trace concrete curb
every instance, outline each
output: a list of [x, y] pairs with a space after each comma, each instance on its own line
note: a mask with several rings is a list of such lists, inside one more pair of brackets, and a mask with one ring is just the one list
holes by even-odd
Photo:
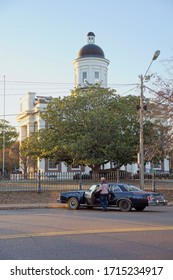
[[[0, 206], [0, 210], [7, 210], [24, 209], [38, 209], [45, 208], [49, 209], [62, 208], [68, 208], [68, 206], [67, 204], [55, 203], [32, 203], [28, 204], [1, 204]], [[167, 206], [164, 207], [168, 207], [173, 206], [173, 202], [169, 202]], [[158, 206], [153, 206], [156, 207]]]
[[54, 203], [31, 203], [29, 204], [1, 204], [0, 206], [0, 210], [6, 210], [23, 209], [31, 209], [46, 208], [50, 208], [48, 209], [55, 208], [67, 208], [67, 205], [66, 204]]

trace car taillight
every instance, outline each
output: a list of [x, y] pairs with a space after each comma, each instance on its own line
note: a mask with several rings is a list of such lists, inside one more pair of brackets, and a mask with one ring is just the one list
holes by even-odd
[[153, 195], [148, 195], [150, 196], [147, 196], [148, 201], [154, 200], [154, 199]]

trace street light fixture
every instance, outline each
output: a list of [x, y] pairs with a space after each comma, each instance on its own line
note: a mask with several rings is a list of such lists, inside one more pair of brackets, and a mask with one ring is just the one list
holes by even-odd
[[144, 189], [144, 156], [143, 133], [143, 112], [144, 108], [143, 101], [143, 90], [144, 86], [143, 84], [145, 79], [146, 81], [147, 77], [148, 76], [146, 76], [153, 62], [153, 61], [157, 59], [160, 53], [160, 52], [158, 49], [154, 54], [154, 55], [150, 64], [145, 74], [146, 75], [141, 75], [139, 76], [140, 80], [140, 104], [139, 108], [140, 120], [139, 118], [140, 125], [140, 129], [139, 144], [140, 148], [139, 155], [139, 166], [140, 184], [140, 188], [143, 189]]

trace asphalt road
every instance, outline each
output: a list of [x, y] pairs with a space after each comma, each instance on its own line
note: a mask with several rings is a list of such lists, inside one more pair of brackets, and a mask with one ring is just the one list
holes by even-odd
[[73, 211], [66, 208], [50, 209], [34, 209], [0, 210], [0, 259], [3, 260], [82, 260], [115, 260], [173, 260], [173, 206], [165, 207], [148, 207], [145, 211], [141, 212], [132, 211], [127, 213], [124, 213], [117, 210], [109, 210], [105, 212], [99, 209], [90, 210], [85, 208]]

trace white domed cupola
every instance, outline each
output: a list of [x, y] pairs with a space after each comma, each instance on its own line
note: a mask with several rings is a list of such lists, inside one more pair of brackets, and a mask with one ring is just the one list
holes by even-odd
[[102, 87], [107, 87], [107, 74], [108, 70], [109, 60], [106, 59], [103, 51], [99, 46], [95, 44], [95, 35], [92, 31], [87, 34], [87, 44], [85, 45], [79, 50], [77, 59], [74, 60], [75, 82], [75, 86], [78, 87], [76, 86], [86, 87], [87, 83], [92, 84], [100, 83]]

